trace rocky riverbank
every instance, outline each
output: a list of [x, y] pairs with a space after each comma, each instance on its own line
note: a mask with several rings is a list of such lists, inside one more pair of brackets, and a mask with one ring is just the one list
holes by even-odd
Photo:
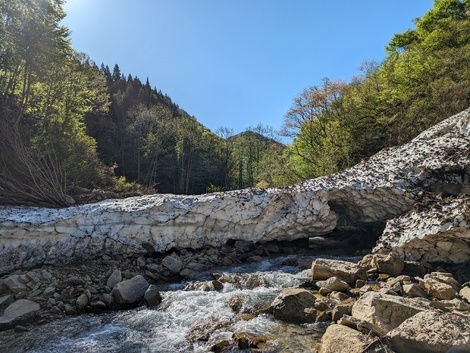
[[[186, 250], [163, 254], [148, 253], [144, 255], [112, 258], [107, 255], [86, 263], [62, 267], [47, 266], [27, 271], [17, 271], [2, 278], [0, 282], [0, 307], [3, 312], [0, 321], [0, 344], [49, 321], [87, 313], [101, 313], [112, 310], [127, 309], [141, 305], [158, 308], [162, 298], [160, 292], [168, 283], [187, 278], [200, 279], [203, 270], [211, 274], [211, 279], [190, 281], [184, 290], [223, 291], [225, 286], [239, 285], [240, 278], [211, 272], [212, 268], [225, 264], [230, 265], [247, 261], [256, 262], [283, 255], [285, 264], [311, 268], [311, 279], [299, 286], [282, 289], [270, 305], [259, 307], [248, 305], [243, 296], [233, 295], [225, 305], [233, 311], [236, 320], [253, 320], [259, 315], [270, 315], [279, 320], [297, 325], [314, 324], [327, 327], [320, 347], [311, 347], [311, 352], [399, 352], [446, 352], [452, 348], [454, 352], [470, 352], [470, 268], [467, 264], [443, 265], [406, 261], [391, 255], [368, 254], [358, 262], [339, 261], [332, 258], [317, 258], [313, 263], [302, 260], [312, 255], [303, 244], [268, 244], [262, 245], [246, 242], [238, 242], [220, 249], [209, 248], [197, 253]], [[223, 339], [212, 337], [214, 332], [230, 324], [231, 320], [210, 320], [206, 318], [190, 329], [187, 335], [188, 339], [212, 342], [210, 350], [218, 352], [248, 349], [252, 352], [276, 352], [275, 347], [269, 344], [270, 337], [239, 332]], [[243, 286], [251, 288], [262, 287], [265, 282], [254, 275]]]
[[[158, 289], [170, 283], [200, 278], [202, 273], [216, 267], [233, 265], [248, 262], [255, 262], [281, 255], [298, 254], [285, 261], [298, 265], [298, 255], [311, 252], [308, 248], [308, 239], [295, 242], [273, 242], [261, 245], [246, 241], [236, 241], [220, 248], [207, 247], [199, 250], [182, 249], [164, 254], [154, 252], [150, 246], [147, 253], [112, 256], [104, 254], [100, 257], [85, 262], [64, 266], [45, 265], [32, 270], [17, 270], [0, 278], [0, 314], [0, 330], [10, 329], [23, 330], [38, 323], [42, 323], [68, 315], [74, 315], [86, 312], [99, 313], [109, 310], [116, 310], [129, 308], [144, 304], [154, 306], [160, 302]], [[213, 289], [222, 285], [215, 281], [206, 288]], [[21, 310], [14, 309], [21, 306]]]

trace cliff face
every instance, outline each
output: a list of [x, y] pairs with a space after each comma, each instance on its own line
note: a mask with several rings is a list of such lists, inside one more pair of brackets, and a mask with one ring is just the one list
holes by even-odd
[[[220, 246], [230, 239], [237, 239], [263, 242], [273, 240], [289, 240], [330, 233], [334, 228], [347, 229], [374, 222], [389, 221], [375, 251], [397, 251], [404, 257], [416, 259], [425, 258], [452, 261], [470, 259], [470, 251], [464, 250], [462, 256], [444, 255], [457, 251], [453, 245], [434, 246], [448, 230], [451, 234], [445, 242], [458, 240], [469, 249], [470, 237], [466, 222], [470, 222], [468, 212], [461, 205], [467, 205], [470, 186], [470, 108], [426, 131], [406, 145], [381, 151], [371, 158], [343, 172], [311, 180], [287, 188], [265, 189], [252, 189], [195, 196], [156, 195], [117, 200], [108, 200], [100, 203], [60, 209], [48, 209], [25, 207], [0, 207], [0, 273], [21, 267], [29, 267], [44, 263], [65, 263], [104, 253], [144, 252], [142, 244], [151, 245], [157, 252], [175, 248], [199, 248], [205, 245]], [[430, 225], [434, 223], [426, 218], [428, 213], [418, 209], [407, 212], [439, 192], [448, 196], [462, 195], [452, 209], [452, 226], [441, 226], [437, 232]], [[434, 257], [431, 248], [439, 250]], [[423, 228], [419, 234], [411, 232]], [[415, 243], [420, 237], [426, 241]]]

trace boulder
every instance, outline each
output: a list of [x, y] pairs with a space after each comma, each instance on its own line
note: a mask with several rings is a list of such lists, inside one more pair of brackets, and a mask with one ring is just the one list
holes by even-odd
[[162, 299], [162, 298], [158, 289], [156, 285], [151, 284], [145, 292], [144, 294], [144, 298], [146, 301], [148, 306], [155, 306], [161, 303]]
[[356, 280], [360, 279], [365, 280], [367, 279], [367, 274], [365, 270], [356, 264], [351, 262], [339, 260], [319, 258], [312, 263], [312, 280], [323, 280], [328, 279], [331, 277], [336, 277], [346, 282], [351, 285], [355, 284]]
[[122, 274], [120, 270], [115, 268], [107, 280], [106, 286], [107, 286], [112, 289], [117, 284], [122, 281]]
[[353, 303], [348, 303], [346, 304], [339, 304], [334, 307], [332, 311], [332, 319], [333, 321], [337, 321], [340, 320], [343, 316], [344, 315], [350, 315], [352, 310]]
[[87, 295], [84, 293], [77, 298], [76, 303], [77, 310], [80, 312], [83, 311], [88, 304], [89, 303], [89, 299]]
[[396, 328], [389, 332], [386, 336], [391, 342], [398, 353], [444, 353], [450, 351], [452, 348], [465, 347], [464, 352], [470, 352], [470, 316], [454, 313], [448, 313], [437, 311], [423, 311], [406, 320]]
[[355, 302], [352, 308], [352, 316], [370, 323], [374, 325], [377, 332], [384, 334], [400, 325], [404, 321], [410, 317], [420, 312], [429, 308], [429, 303], [420, 299], [406, 298], [374, 292], [367, 292]]
[[20, 281], [20, 276], [18, 275], [11, 275], [4, 280], [4, 283], [8, 288], [11, 292], [16, 293], [22, 292], [27, 290], [28, 289], [25, 285], [25, 284]]
[[414, 283], [410, 284], [403, 285], [402, 289], [404, 294], [409, 297], [419, 297], [426, 298], [427, 296], [426, 292], [418, 285]]
[[320, 353], [360, 353], [364, 352], [366, 348], [373, 340], [371, 337], [349, 327], [343, 325], [333, 324], [328, 327], [321, 340], [321, 344]]
[[422, 289], [431, 297], [442, 300], [449, 300], [453, 298], [457, 295], [456, 289], [450, 284], [441, 281], [435, 278], [428, 277], [422, 280], [421, 280], [419, 284]]
[[433, 272], [429, 274], [424, 276], [424, 279], [431, 278], [435, 279], [442, 282], [450, 285], [451, 286], [458, 292], [462, 286], [461, 285], [453, 276], [451, 273], [443, 272]]
[[459, 295], [466, 300], [468, 301], [466, 302], [470, 302], [470, 287], [461, 287], [463, 288], [459, 291]]
[[318, 287], [323, 288], [331, 292], [333, 291], [346, 292], [350, 289], [350, 286], [344, 281], [336, 277], [330, 277], [329, 279], [322, 281], [317, 281], [316, 284]]
[[269, 309], [276, 319], [277, 319], [289, 322], [295, 322], [299, 323], [304, 322], [314, 322], [316, 317], [315, 313], [307, 310], [314, 307], [316, 298], [311, 292], [305, 289], [297, 288], [284, 288], [271, 304]]
[[2, 316], [0, 316], [0, 329], [7, 329], [11, 327], [15, 322], [25, 315], [29, 314], [36, 311], [40, 310], [40, 305], [37, 303], [30, 300], [24, 299], [19, 299], [13, 303], [8, 306], [5, 310]]
[[378, 253], [376, 254], [369, 254], [365, 256], [361, 261], [359, 265], [366, 270], [376, 270], [378, 273], [387, 274], [395, 277], [401, 274], [405, 266], [405, 262], [399, 255], [395, 253], [383, 254]]
[[182, 270], [184, 265], [181, 259], [176, 253], [172, 253], [172, 254], [165, 257], [162, 261], [162, 265], [164, 266], [169, 270], [174, 273], [177, 274]]
[[117, 284], [113, 289], [111, 293], [113, 295], [114, 299], [117, 304], [134, 304], [140, 302], [144, 297], [145, 293], [149, 286], [148, 282], [140, 274], [128, 280], [125, 280]]

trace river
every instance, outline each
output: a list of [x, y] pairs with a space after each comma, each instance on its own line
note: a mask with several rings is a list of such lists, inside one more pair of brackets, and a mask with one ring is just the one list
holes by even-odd
[[[325, 328], [325, 324], [287, 324], [275, 319], [265, 310], [280, 292], [282, 288], [298, 286], [310, 280], [311, 272], [308, 268], [303, 270], [298, 266], [286, 265], [292, 257], [280, 257], [255, 263], [216, 269], [202, 274], [198, 281], [177, 283], [162, 287], [161, 294], [163, 302], [155, 308], [142, 307], [130, 310], [111, 312], [99, 315], [87, 314], [51, 322], [37, 327], [28, 332], [17, 334], [9, 340], [0, 344], [0, 352], [23, 353], [27, 352], [46, 353], [94, 353], [103, 352], [142, 353], [207, 352], [218, 343], [225, 341], [234, 346], [234, 337], [242, 335], [258, 340], [261, 344], [259, 352], [316, 352], [320, 338]], [[214, 272], [224, 285], [221, 290], [214, 290], [212, 282]], [[233, 348], [227, 352], [250, 352], [250, 349]], [[238, 314], [230, 307], [228, 303], [238, 303]], [[304, 258], [297, 263], [307, 264], [315, 258]]]

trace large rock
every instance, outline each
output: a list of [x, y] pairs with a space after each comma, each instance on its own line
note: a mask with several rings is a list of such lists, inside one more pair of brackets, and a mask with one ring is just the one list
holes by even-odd
[[359, 319], [366, 321], [374, 325], [376, 331], [384, 335], [389, 331], [399, 326], [403, 321], [424, 310], [429, 309], [429, 303], [420, 299], [408, 298], [404, 298], [396, 296], [374, 292], [367, 292], [360, 298], [354, 304], [352, 308], [352, 316]]
[[320, 353], [363, 353], [366, 347], [373, 341], [372, 337], [366, 335], [358, 331], [343, 325], [334, 324], [329, 326], [323, 336], [322, 336]]
[[321, 280], [328, 279], [332, 277], [336, 277], [350, 284], [354, 284], [358, 279], [365, 280], [367, 279], [367, 275], [364, 269], [354, 263], [340, 260], [319, 258], [315, 260], [312, 264], [312, 280]]
[[157, 286], [156, 286], [152, 284], [148, 288], [144, 294], [144, 298], [147, 303], [148, 306], [155, 306], [161, 303], [162, 302], [162, 298]]
[[314, 322], [316, 318], [315, 311], [308, 311], [314, 307], [316, 298], [310, 291], [299, 288], [284, 288], [272, 303], [270, 307], [270, 311], [277, 319], [289, 322]]
[[8, 287], [8, 289], [14, 293], [17, 293], [25, 291], [28, 289], [25, 284], [23, 284], [20, 280], [20, 279], [19, 275], [11, 275], [4, 280], [4, 284]]
[[114, 299], [117, 304], [130, 304], [139, 303], [144, 297], [145, 293], [149, 286], [149, 284], [142, 275], [138, 275], [128, 280], [125, 280], [119, 283], [113, 288], [112, 293]]
[[317, 281], [316, 284], [319, 287], [331, 292], [333, 291], [346, 292], [350, 289], [350, 286], [344, 281], [336, 277], [330, 277], [329, 279], [322, 281]]
[[[423, 190], [455, 195], [469, 193], [470, 137], [469, 121], [470, 109], [442, 122], [405, 145], [384, 150], [369, 159], [343, 172], [311, 180], [285, 188], [250, 189], [194, 196], [160, 195], [149, 195], [119, 200], [107, 200], [99, 203], [59, 209], [46, 209], [30, 207], [0, 207], [0, 274], [22, 267], [33, 267], [46, 262], [51, 264], [78, 261], [105, 252], [111, 255], [128, 252], [137, 253], [144, 251], [143, 244], [152, 246], [155, 251], [164, 252], [176, 248], [201, 248], [206, 245], [221, 246], [231, 239], [256, 242], [326, 236], [334, 229], [348, 229], [385, 221], [407, 213], [417, 201], [422, 201]], [[413, 260], [425, 259], [430, 260], [462, 261], [470, 259], [468, 213], [463, 212], [467, 196], [444, 210], [454, 216], [449, 222], [447, 216], [439, 217], [436, 212], [427, 213], [418, 209], [413, 229], [403, 231], [390, 224], [377, 249], [383, 250], [399, 248], [401, 256]]]
[[[423, 311], [406, 320], [399, 326], [387, 334], [397, 352], [400, 353], [444, 353], [455, 347], [456, 352], [470, 352], [470, 316], [455, 313], [446, 313], [438, 311]], [[457, 350], [457, 348], [461, 348], [464, 350]]]
[[470, 287], [464, 287], [459, 291], [459, 295], [463, 298], [468, 302], [470, 302]]
[[428, 277], [423, 280], [421, 280], [419, 284], [422, 289], [431, 297], [442, 300], [449, 300], [454, 298], [458, 294], [455, 288], [449, 284], [438, 280], [432, 277]]
[[360, 266], [367, 270], [375, 270], [379, 273], [388, 274], [395, 277], [401, 274], [405, 266], [405, 263], [403, 259], [395, 253], [391, 253], [389, 254], [369, 254], [365, 256], [360, 262]]
[[180, 257], [175, 253], [172, 254], [167, 256], [162, 260], [162, 265], [164, 266], [172, 272], [177, 274], [181, 271], [184, 265]]
[[106, 284], [106, 286], [112, 289], [117, 284], [122, 281], [122, 272], [118, 269], [114, 269], [110, 276], [108, 278]]
[[16, 321], [25, 315], [39, 310], [40, 306], [39, 304], [30, 300], [24, 299], [19, 299], [13, 303], [8, 306], [5, 310], [2, 316], [0, 316], [0, 329], [7, 329], [11, 327]]

